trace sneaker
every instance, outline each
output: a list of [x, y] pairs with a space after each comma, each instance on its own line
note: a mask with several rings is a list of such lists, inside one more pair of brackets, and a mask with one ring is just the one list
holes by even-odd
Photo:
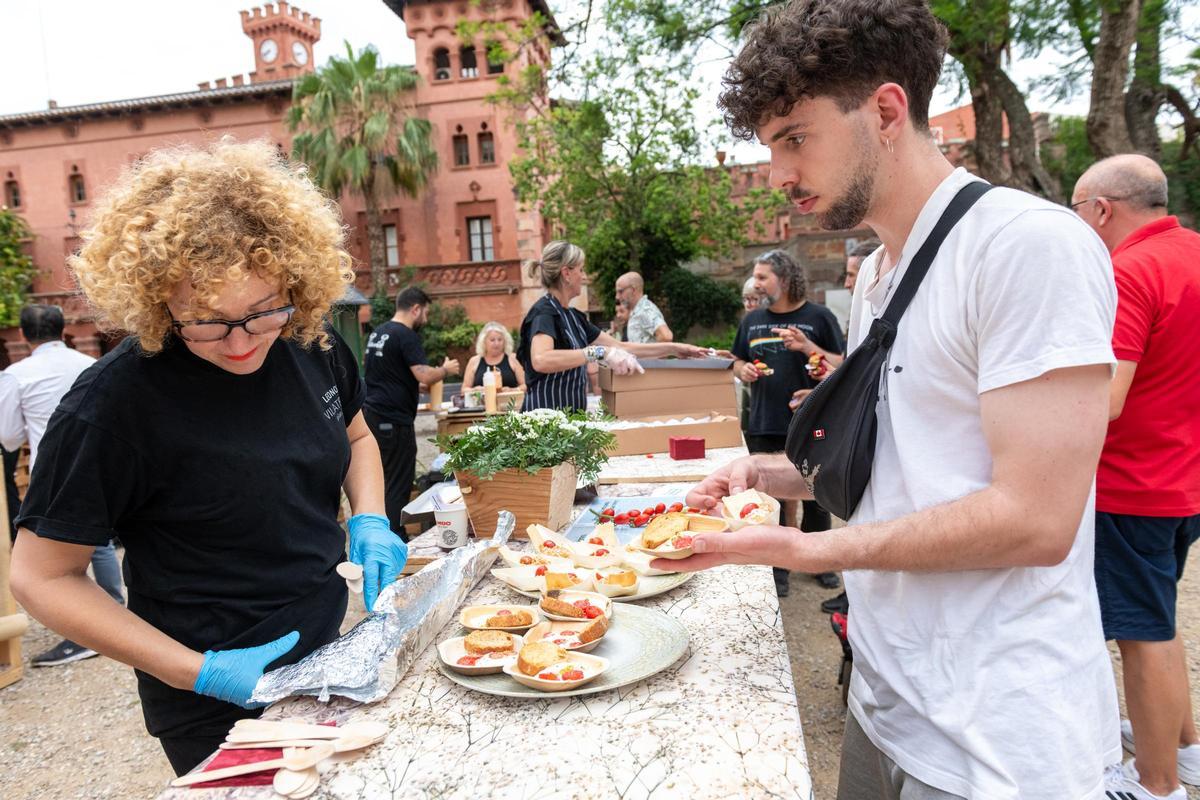
[[93, 657], [99, 654], [95, 651], [64, 638], [58, 645], [32, 658], [30, 663], [35, 667], [45, 667], [61, 665]]
[[823, 612], [829, 614], [837, 613], [846, 614], [848, 611], [848, 598], [846, 592], [842, 593], [832, 598], [828, 598], [822, 602], [820, 607]]
[[841, 587], [841, 581], [837, 574], [833, 572], [824, 572], [813, 575], [818, 584], [827, 589], [837, 589]]
[[[1178, 748], [1177, 769], [1179, 780], [1184, 783], [1194, 786], [1200, 786], [1200, 744]], [[1126, 719], [1121, 719], [1121, 736], [1123, 745], [1131, 754], [1135, 754], [1133, 731], [1131, 722]]]
[[1132, 759], [1122, 765], [1110, 767], [1105, 774], [1105, 795], [1108, 800], [1187, 800], [1187, 792], [1181, 785], [1167, 795], [1157, 795], [1150, 792], [1139, 782], [1139, 776]]

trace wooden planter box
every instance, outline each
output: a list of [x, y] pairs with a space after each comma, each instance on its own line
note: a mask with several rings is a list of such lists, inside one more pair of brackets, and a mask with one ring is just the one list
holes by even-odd
[[573, 504], [577, 477], [574, 466], [566, 463], [531, 474], [523, 470], [511, 469], [502, 470], [487, 480], [482, 480], [469, 472], [456, 472], [455, 476], [463, 496], [471, 522], [477, 536], [489, 537], [494, 533], [498, 511], [506, 509], [516, 516], [516, 526], [513, 538], [527, 538], [526, 529], [535, 522], [555, 531], [569, 522]]

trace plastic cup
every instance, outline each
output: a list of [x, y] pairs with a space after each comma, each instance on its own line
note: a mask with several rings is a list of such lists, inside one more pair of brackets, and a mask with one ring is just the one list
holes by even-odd
[[444, 549], [453, 549], [467, 544], [469, 533], [468, 515], [465, 505], [460, 504], [441, 509], [434, 509], [437, 545]]

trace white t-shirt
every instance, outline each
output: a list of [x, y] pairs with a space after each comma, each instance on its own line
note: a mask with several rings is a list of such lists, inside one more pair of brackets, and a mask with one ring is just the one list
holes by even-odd
[[16, 379], [20, 387], [20, 403], [15, 406], [10, 405], [0, 408], [0, 428], [23, 428], [30, 447], [29, 471], [32, 472], [40, 441], [51, 417], [63, 397], [81, 373], [94, 363], [96, 359], [70, 348], [62, 341], [53, 341], [37, 345], [28, 356], [8, 367], [4, 372]]
[[[1119, 720], [1113, 673], [1102, 633], [1094, 576], [1094, 485], [1068, 557], [1059, 566], [927, 573], [854, 570], [844, 576], [851, 607], [849, 634], [856, 661], [848, 705], [871, 740], [906, 772], [932, 786], [969, 799], [1056, 800], [1103, 797], [1103, 767], [1120, 761]], [[850, 524], [889, 520], [984, 489], [990, 483], [992, 462], [981, 426], [979, 394], [1065, 367], [1116, 363], [1110, 346], [1116, 303], [1111, 261], [1100, 239], [1070, 210], [1014, 190], [996, 188], [984, 196], [952, 229], [899, 325], [878, 407], [878, 433], [872, 478]], [[863, 262], [851, 306], [850, 348], [862, 341], [886, 296], [891, 297], [909, 262], [957, 191], [974, 177], [960, 168], [944, 180], [922, 209], [895, 269], [874, 280], [882, 248]]]

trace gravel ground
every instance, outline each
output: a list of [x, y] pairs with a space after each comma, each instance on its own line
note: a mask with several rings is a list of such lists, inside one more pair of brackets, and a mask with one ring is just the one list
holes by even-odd
[[[28, 658], [54, 645], [59, 638], [35, 621], [24, 638], [25, 678], [0, 692], [0, 755], [5, 763], [0, 778], [0, 796], [7, 800], [70, 800], [89, 798], [153, 798], [173, 775], [156, 741], [144, 732], [133, 671], [102, 656], [55, 668], [28, 669]], [[836, 593], [822, 588], [805, 576], [793, 575], [790, 596], [782, 601], [784, 625], [816, 799], [825, 800], [835, 797], [844, 709], [836, 680], [841, 650], [818, 603]], [[1200, 708], [1200, 581], [1193, 572], [1181, 582], [1179, 598], [1179, 627], [1188, 642], [1193, 704]], [[419, 422], [418, 437], [423, 440], [433, 433]], [[430, 447], [422, 441], [422, 462], [430, 461]], [[1189, 788], [1189, 798], [1200, 800], [1200, 790]], [[1113, 647], [1114, 664], [1119, 676], [1120, 660]]]

